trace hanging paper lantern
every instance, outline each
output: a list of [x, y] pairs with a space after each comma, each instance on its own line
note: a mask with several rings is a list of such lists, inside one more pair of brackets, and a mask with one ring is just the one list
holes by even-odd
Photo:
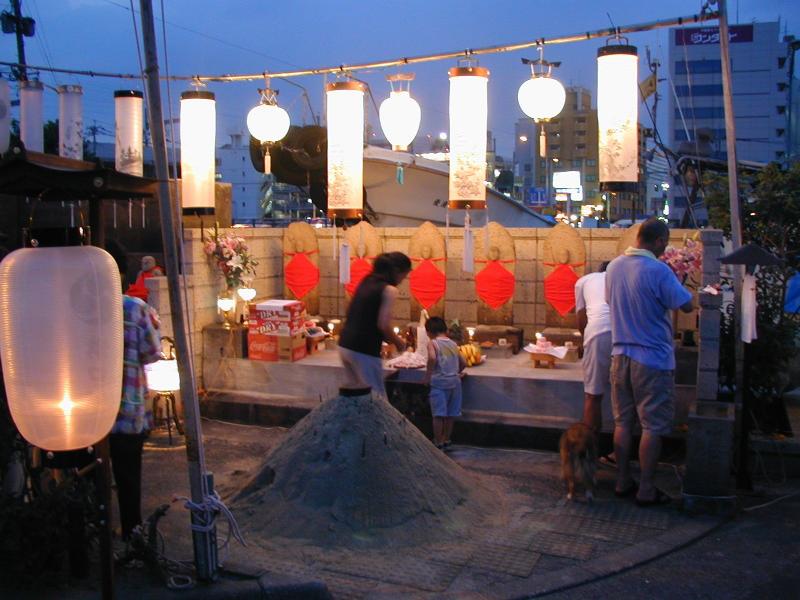
[[9, 254], [0, 264], [0, 352], [9, 408], [13, 419], [24, 438], [33, 445], [51, 451], [66, 451], [90, 446], [106, 436], [114, 423], [119, 408], [123, 365], [123, 315], [119, 272], [113, 258], [102, 249], [90, 246], [19, 249]]
[[143, 93], [136, 90], [118, 90], [114, 92], [115, 104], [115, 169], [120, 172], [141, 177], [143, 173]]
[[214, 214], [215, 204], [215, 142], [216, 122], [215, 95], [210, 91], [188, 91], [181, 94], [180, 123], [181, 158], [181, 201], [184, 214]]
[[328, 209], [332, 216], [342, 218], [357, 218], [363, 213], [363, 155], [364, 133], [364, 109], [363, 100], [365, 88], [364, 84], [355, 81], [332, 82], [326, 86], [327, 112], [327, 143]]
[[8, 82], [4, 79], [0, 77], [0, 154], [4, 153], [8, 150], [10, 142], [10, 127], [11, 121], [10, 98], [10, 88]]
[[450, 161], [449, 184], [449, 208], [485, 209], [485, 189], [488, 110], [488, 69], [475, 66], [453, 68], [449, 69], [450, 83], [449, 116], [450, 120]]
[[65, 157], [81, 160], [83, 159], [83, 129], [82, 98], [82, 87], [77, 85], [60, 85], [57, 89], [59, 100], [59, 155]]
[[148, 389], [154, 392], [161, 393], [165, 393], [176, 392], [180, 390], [180, 383], [178, 366], [176, 357], [172, 356], [167, 359], [162, 359], [144, 366], [145, 373]]
[[32, 151], [43, 152], [43, 84], [37, 80], [19, 81], [20, 91], [20, 138], [26, 149]]
[[[414, 139], [418, 131], [421, 119], [421, 110], [419, 104], [410, 95], [410, 83], [414, 78], [414, 74], [400, 74], [387, 77], [392, 87], [391, 95], [380, 104], [379, 115], [382, 129], [386, 138], [392, 145], [394, 151], [407, 151], [409, 146]], [[403, 89], [404, 81], [408, 87]]]
[[518, 93], [518, 101], [521, 108], [526, 115], [538, 122], [552, 119], [560, 113], [564, 106], [566, 98], [566, 93], [564, 87], [559, 81], [548, 76], [533, 76], [520, 86]]
[[638, 180], [638, 106], [639, 102], [638, 79], [638, 59], [636, 47], [628, 45], [609, 45], [598, 49], [598, 82], [599, 174], [601, 189], [609, 191], [635, 191]]
[[[249, 111], [247, 118], [247, 126], [250, 134], [264, 144], [271, 144], [284, 138], [290, 128], [290, 118], [287, 111], [277, 105], [276, 94], [268, 88], [261, 92], [261, 103]], [[264, 174], [271, 174], [271, 160], [269, 146], [264, 151]]]

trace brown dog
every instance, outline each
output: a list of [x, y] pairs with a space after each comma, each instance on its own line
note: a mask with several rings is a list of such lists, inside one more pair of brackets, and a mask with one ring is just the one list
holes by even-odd
[[559, 445], [560, 449], [562, 476], [567, 486], [567, 500], [573, 500], [576, 481], [582, 483], [585, 490], [585, 495], [588, 501], [592, 501], [595, 483], [595, 477], [597, 458], [597, 437], [593, 430], [582, 423], [575, 423], [562, 434]]

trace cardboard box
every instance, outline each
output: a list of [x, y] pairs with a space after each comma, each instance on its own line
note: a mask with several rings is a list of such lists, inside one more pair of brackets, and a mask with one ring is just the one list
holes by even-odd
[[261, 318], [270, 320], [289, 321], [302, 319], [304, 308], [303, 302], [294, 300], [284, 300], [273, 299], [264, 301], [251, 306], [251, 314], [254, 309]]
[[282, 321], [263, 319], [251, 316], [249, 323], [249, 330], [254, 333], [280, 335], [289, 336], [304, 332], [304, 323], [302, 320]]
[[280, 335], [250, 331], [248, 335], [248, 354], [250, 359], [268, 361], [282, 361], [293, 362], [304, 358], [307, 354], [306, 340], [303, 332], [293, 335]]

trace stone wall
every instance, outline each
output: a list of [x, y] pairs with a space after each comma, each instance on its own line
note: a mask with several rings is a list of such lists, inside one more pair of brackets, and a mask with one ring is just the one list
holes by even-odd
[[[543, 270], [540, 260], [549, 229], [525, 228], [508, 228], [515, 244], [517, 281], [514, 299], [514, 324], [524, 329], [528, 339], [545, 327], [545, 308], [543, 288]], [[225, 286], [203, 252], [201, 229], [186, 229], [184, 235], [186, 288], [190, 310], [190, 328], [196, 361], [200, 358], [202, 345], [201, 332], [203, 327], [219, 320], [216, 307], [216, 297]], [[281, 297], [283, 288], [282, 240], [285, 229], [243, 228], [234, 230], [248, 242], [252, 253], [259, 262], [254, 286], [257, 291], [257, 299]], [[458, 319], [465, 324], [475, 324], [477, 316], [473, 273], [463, 272], [461, 268], [463, 241], [461, 228], [449, 228], [446, 305], [445, 314], [447, 319]], [[333, 229], [318, 229], [321, 277], [320, 290], [320, 314], [324, 317], [342, 317], [347, 308], [343, 287], [338, 281], [337, 263], [333, 259]], [[595, 271], [601, 262], [615, 258], [620, 237], [626, 229], [578, 229], [586, 248], [587, 272]], [[719, 231], [702, 230], [700, 239], [704, 244], [704, 284], [719, 279]], [[172, 330], [166, 278], [149, 279], [150, 302], [160, 313], [164, 321], [164, 335], [170, 335]], [[385, 251], [407, 251], [409, 240], [415, 228], [377, 228]], [[394, 315], [398, 324], [408, 322], [410, 314], [409, 283], [403, 282]], [[679, 313], [678, 329], [697, 330], [697, 312], [687, 315]], [[694, 234], [695, 230], [671, 230], [671, 245], [681, 246], [686, 235]], [[340, 242], [342, 230], [337, 230]]]

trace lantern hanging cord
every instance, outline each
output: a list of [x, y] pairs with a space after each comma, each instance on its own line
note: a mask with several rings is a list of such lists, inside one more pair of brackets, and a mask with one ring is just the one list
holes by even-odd
[[[703, 22], [718, 19], [719, 15], [717, 11], [706, 10], [697, 14], [647, 22], [625, 26], [606, 28], [552, 38], [541, 38], [514, 44], [497, 45], [478, 48], [473, 48], [434, 54], [395, 58], [379, 61], [349, 65], [340, 64], [335, 66], [270, 73], [271, 78], [283, 78], [331, 74], [339, 74], [360, 70], [388, 68], [406, 65], [455, 59], [472, 58], [484, 55], [512, 52], [545, 45], [562, 44], [611, 37], [618, 37], [624, 34], [645, 32], [663, 28]], [[21, 63], [0, 61], [0, 65], [18, 68], [26, 68], [45, 72], [62, 73], [92, 77], [127, 79], [139, 79], [141, 75], [85, 70], [79, 70], [28, 65]], [[214, 82], [221, 83], [259, 81], [264, 77], [264, 71], [252, 74], [196, 75], [177, 75], [161, 77], [168, 80]]]

